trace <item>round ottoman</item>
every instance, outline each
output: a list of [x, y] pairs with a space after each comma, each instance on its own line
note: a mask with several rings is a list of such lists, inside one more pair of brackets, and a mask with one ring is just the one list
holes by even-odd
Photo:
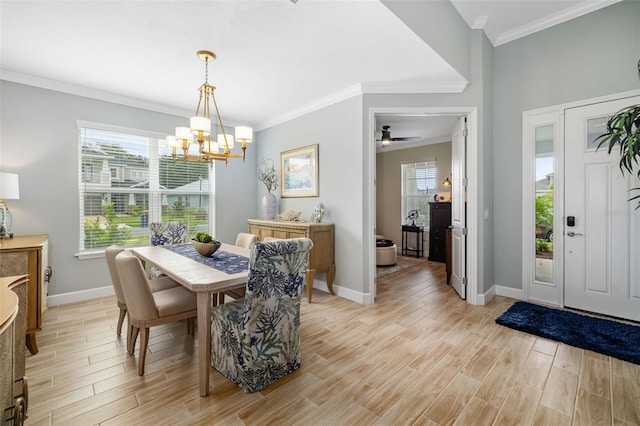
[[395, 265], [397, 261], [397, 247], [394, 242], [390, 240], [386, 240], [382, 239], [376, 241], [376, 262], [377, 266], [388, 266]]

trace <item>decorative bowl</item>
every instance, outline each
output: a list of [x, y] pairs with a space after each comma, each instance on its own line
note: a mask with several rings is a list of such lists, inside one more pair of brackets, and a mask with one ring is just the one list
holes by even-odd
[[197, 241], [192, 239], [191, 243], [194, 248], [199, 254], [203, 256], [208, 257], [215, 253], [221, 246], [220, 242], [215, 241], [211, 243], [205, 243]]

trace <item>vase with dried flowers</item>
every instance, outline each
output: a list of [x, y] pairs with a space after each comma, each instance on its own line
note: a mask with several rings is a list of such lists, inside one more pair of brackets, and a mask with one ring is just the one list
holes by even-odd
[[271, 191], [277, 188], [279, 184], [279, 177], [274, 165], [273, 160], [263, 159], [261, 163], [265, 166], [258, 170], [258, 178], [265, 186], [268, 192], [263, 198], [263, 215], [266, 220], [271, 220], [275, 219], [277, 212], [277, 200], [275, 196]]

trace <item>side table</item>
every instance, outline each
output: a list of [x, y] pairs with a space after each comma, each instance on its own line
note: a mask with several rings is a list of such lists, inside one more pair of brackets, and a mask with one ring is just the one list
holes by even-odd
[[[424, 227], [420, 226], [402, 225], [402, 255], [407, 255], [409, 254], [414, 255], [419, 258], [423, 257], [424, 253]], [[415, 245], [409, 245], [409, 234], [415, 234]]]

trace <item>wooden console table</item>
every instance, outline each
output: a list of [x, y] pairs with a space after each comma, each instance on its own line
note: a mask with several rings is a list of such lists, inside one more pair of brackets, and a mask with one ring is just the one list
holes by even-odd
[[36, 339], [36, 332], [41, 331], [42, 315], [47, 308], [46, 301], [50, 271], [48, 264], [48, 235], [33, 235], [31, 236], [18, 236], [8, 239], [0, 239], [0, 277], [23, 275], [29, 275], [27, 312], [26, 345], [32, 354], [36, 354], [38, 350]]
[[314, 246], [309, 253], [306, 277], [308, 302], [311, 304], [313, 283], [316, 271], [326, 271], [327, 282], [327, 286], [331, 294], [335, 294], [333, 290], [332, 284], [335, 272], [334, 249], [334, 223], [320, 223], [298, 222], [255, 220], [252, 219], [248, 221], [248, 229], [249, 233], [256, 235], [261, 242], [265, 237], [270, 237], [284, 239], [306, 237], [312, 240]]

